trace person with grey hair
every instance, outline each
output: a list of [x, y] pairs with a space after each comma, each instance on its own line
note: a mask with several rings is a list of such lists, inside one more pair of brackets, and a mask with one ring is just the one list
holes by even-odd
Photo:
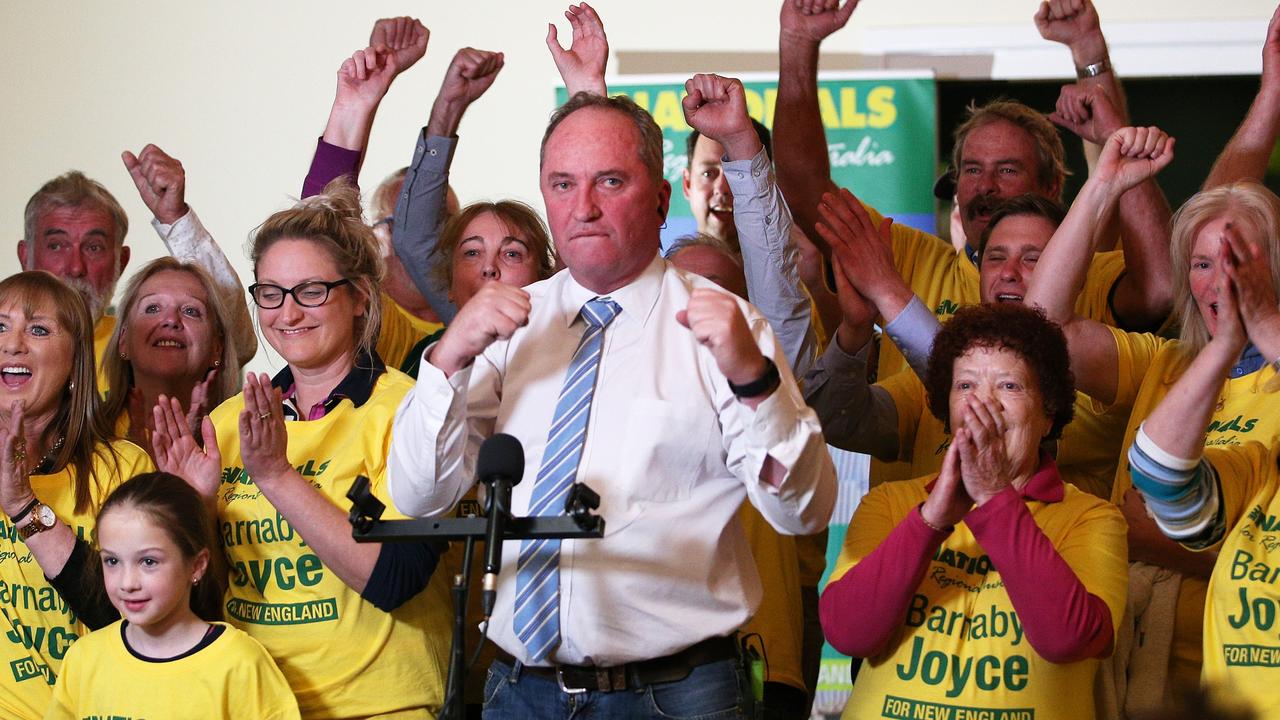
[[120, 276], [130, 257], [130, 249], [123, 244], [128, 228], [128, 218], [117, 200], [102, 184], [85, 176], [82, 172], [73, 170], [45, 183], [28, 201], [24, 213], [24, 233], [17, 245], [17, 254], [24, 270], [46, 270], [85, 295], [94, 324], [94, 356], [99, 357], [114, 327], [114, 318], [106, 313]]
[[[24, 235], [16, 247], [23, 269], [48, 271], [84, 294], [93, 318], [95, 358], [100, 362], [117, 323], [110, 309], [116, 286], [131, 256], [130, 249], [124, 242], [130, 224], [122, 206], [102, 184], [74, 170], [46, 182], [29, 200], [24, 211]], [[224, 253], [185, 200], [185, 171], [180, 161], [149, 143], [137, 155], [126, 150], [121, 157], [145, 205], [153, 214], [152, 225], [172, 256], [183, 262], [196, 263], [209, 271], [220, 297], [232, 315], [228, 340], [233, 343], [234, 355], [242, 365], [256, 354], [257, 345], [239, 277]], [[100, 384], [105, 388], [105, 378], [100, 375]]]
[[[527, 478], [512, 490], [513, 515], [559, 515], [571, 483], [580, 482], [598, 492], [607, 534], [599, 539], [507, 543], [488, 633], [501, 650], [486, 681], [486, 717], [552, 717], [585, 707], [603, 716], [654, 717], [743, 713], [750, 698], [733, 633], [756, 611], [762, 592], [737, 514], [745, 497], [782, 533], [813, 533], [827, 524], [835, 498], [834, 471], [813, 412], [803, 405], [790, 369], [763, 317], [750, 305], [704, 279], [675, 270], [658, 253], [672, 186], [662, 178], [661, 133], [653, 119], [633, 101], [579, 92], [553, 114], [541, 147], [541, 184], [553, 238], [566, 269], [525, 289], [490, 282], [466, 303], [422, 362], [418, 382], [397, 412], [388, 464], [391, 499], [406, 515], [429, 516], [447, 512], [470, 488], [480, 441], [495, 432], [509, 433], [523, 442]], [[750, 159], [761, 147], [752, 132], [725, 143], [732, 159]], [[708, 105], [709, 120], [722, 106]]]

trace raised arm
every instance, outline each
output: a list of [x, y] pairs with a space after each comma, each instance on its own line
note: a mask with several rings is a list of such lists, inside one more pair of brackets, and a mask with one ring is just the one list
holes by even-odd
[[748, 299], [759, 309], [769, 323], [784, 354], [798, 377], [807, 371], [814, 361], [817, 343], [811, 320], [811, 303], [803, 288], [798, 268], [799, 249], [792, 241], [790, 212], [778, 189], [767, 153], [752, 127], [740, 81], [713, 75], [696, 75], [687, 82], [683, 109], [687, 123], [698, 132], [723, 146], [726, 154], [724, 172], [734, 197], [734, 218], [746, 278]]
[[1082, 288], [1097, 241], [1095, 232], [1123, 194], [1135, 185], [1152, 177], [1172, 160], [1173, 139], [1155, 128], [1123, 128], [1112, 135], [1103, 147], [1098, 166], [1082, 188], [1066, 217], [1041, 255], [1029, 286], [1026, 302], [1044, 310], [1048, 318], [1061, 325], [1067, 337], [1072, 365], [1080, 390], [1104, 403], [1110, 403], [1116, 395], [1118, 378], [1117, 353], [1111, 331], [1098, 322], [1074, 315], [1074, 301]]
[[1218, 514], [1219, 490], [1215, 481], [1201, 464], [1207, 428], [1223, 385], [1248, 338], [1239, 305], [1239, 290], [1226, 267], [1234, 262], [1229, 241], [1225, 237], [1219, 246], [1215, 263], [1215, 281], [1218, 303], [1216, 328], [1211, 340], [1197, 355], [1140, 427], [1128, 454], [1133, 483], [1141, 492], [1160, 529], [1171, 538], [1195, 545], [1211, 544], [1220, 538], [1220, 528], [1215, 529], [1215, 519]]
[[[243, 366], [256, 354], [257, 342], [247, 305], [246, 294], [236, 271], [223, 251], [185, 201], [185, 170], [180, 162], [153, 144], [147, 144], [138, 155], [125, 151], [122, 158], [144, 203], [154, 215], [152, 224], [172, 256], [181, 261], [195, 263], [209, 272], [224, 307], [230, 314], [230, 325], [225, 330], [228, 339], [235, 344], [237, 361]], [[225, 371], [238, 373], [238, 368], [229, 368]]]
[[[1100, 20], [1092, 0], [1043, 0], [1034, 18], [1037, 29], [1044, 39], [1065, 44], [1070, 51], [1080, 87], [1085, 90], [1099, 90], [1107, 94], [1118, 111], [1121, 126], [1128, 124], [1128, 116], [1124, 92], [1111, 65], [1106, 40], [1100, 26]], [[1103, 143], [1090, 138], [1081, 138], [1100, 147]], [[1105, 142], [1106, 134], [1101, 139]]]
[[876, 307], [858, 290], [855, 279], [859, 276], [858, 245], [864, 241], [858, 235], [876, 231], [828, 208], [824, 202], [824, 222], [818, 226], [832, 249], [833, 270], [842, 317], [841, 323], [823, 355], [804, 379], [805, 400], [813, 407], [823, 425], [823, 432], [829, 444], [848, 450], [867, 453], [885, 460], [897, 460], [900, 451], [898, 410], [889, 392], [868, 382], [867, 366], [873, 339], [873, 321], [877, 313]]
[[449, 323], [458, 311], [448, 297], [448, 289], [437, 286], [431, 270], [435, 262], [447, 260], [434, 257], [440, 229], [447, 218], [445, 212], [448, 188], [448, 173], [456, 144], [456, 134], [462, 118], [469, 106], [490, 88], [504, 64], [503, 54], [463, 47], [455, 53], [431, 110], [427, 126], [421, 132], [395, 209], [392, 239], [394, 249], [410, 279], [443, 322]]
[[358, 51], [342, 63], [337, 74], [337, 87], [330, 115], [303, 186], [302, 198], [320, 193], [328, 182], [342, 175], [350, 175], [352, 183], [356, 184], [376, 112], [395, 77], [416, 63], [425, 53], [430, 33], [419, 21], [405, 17], [377, 20], [371, 35], [369, 48]]
[[1262, 181], [1280, 130], [1280, 7], [1277, 7], [1269, 23], [1262, 51], [1262, 68], [1259, 90], [1245, 118], [1216, 161], [1204, 184], [1204, 190], [1242, 180]]
[[429, 42], [430, 31], [418, 20], [406, 17], [377, 20], [372, 31], [368, 48], [357, 52], [340, 66], [334, 103], [323, 137], [326, 142], [350, 150], [364, 151], [367, 146], [372, 123], [378, 107], [394, 79], [424, 56]]
[[[1118, 77], [1111, 65], [1106, 41], [1092, 0], [1047, 0], [1041, 3], [1034, 20], [1043, 38], [1066, 45], [1070, 50], [1078, 79], [1076, 83], [1063, 88], [1056, 111], [1049, 117], [1058, 124], [1072, 131], [1083, 140], [1092, 165], [1096, 166], [1096, 155], [1114, 131], [1129, 124], [1126, 98]], [[1112, 309], [1121, 328], [1143, 330], [1159, 326], [1168, 314], [1172, 303], [1171, 264], [1169, 254], [1169, 223], [1171, 212], [1166, 198], [1156, 182], [1150, 179], [1121, 196], [1118, 217], [1120, 238], [1124, 253], [1126, 272], [1119, 280], [1112, 296]]]
[[571, 4], [564, 13], [572, 28], [571, 44], [567, 50], [560, 45], [556, 24], [549, 22], [546, 43], [570, 98], [580, 91], [602, 96], [607, 94], [605, 75], [609, 48], [603, 24], [597, 12], [586, 2], [577, 5]]
[[[1169, 251], [1171, 210], [1162, 190], [1152, 177], [1121, 194], [1118, 204], [1118, 221], [1126, 271], [1117, 282], [1110, 302], [1120, 327], [1132, 330], [1144, 330], [1159, 326], [1167, 315], [1172, 303], [1171, 261]], [[1082, 83], [1063, 86], [1055, 111], [1048, 116], [1055, 123], [1071, 131], [1087, 142], [1103, 146], [1108, 138], [1124, 125], [1124, 116], [1101, 86]]]
[[815, 229], [818, 219], [817, 208], [823, 193], [836, 190], [830, 179], [830, 163], [825, 133], [818, 104], [817, 79], [820, 41], [847, 24], [859, 0], [846, 0], [841, 7], [837, 0], [783, 0], [780, 15], [779, 56], [779, 80], [773, 131], [773, 144], [779, 185], [796, 222], [825, 255], [830, 252]]

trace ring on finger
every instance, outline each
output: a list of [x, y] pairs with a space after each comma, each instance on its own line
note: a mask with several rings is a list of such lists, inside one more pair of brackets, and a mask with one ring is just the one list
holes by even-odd
[[257, 419], [264, 420], [271, 416], [271, 412], [267, 411], [259, 414]]

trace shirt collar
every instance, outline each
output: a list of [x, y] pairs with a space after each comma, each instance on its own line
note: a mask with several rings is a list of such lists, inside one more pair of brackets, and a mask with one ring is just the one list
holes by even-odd
[[[350, 399], [355, 407], [359, 407], [369, 400], [378, 379], [386, 370], [385, 365], [376, 352], [360, 351], [355, 355], [353, 367], [345, 377], [333, 389], [321, 404], [327, 414], [341, 399]], [[295, 391], [295, 381], [291, 369], [286, 365], [272, 380], [272, 386], [280, 389], [284, 397], [291, 397]], [[308, 419], [315, 419], [310, 416], [310, 409], [300, 409], [308, 414]]]
[[1244, 348], [1238, 361], [1232, 368], [1230, 372], [1230, 378], [1240, 377], [1260, 370], [1266, 363], [1265, 359], [1253, 343], [1248, 342]]
[[606, 294], [599, 294], [580, 285], [574, 279], [570, 271], [565, 271], [567, 277], [562, 292], [562, 321], [567, 328], [578, 319], [582, 306], [587, 302], [597, 297], [607, 297], [617, 303], [621, 309], [621, 315], [632, 317], [642, 323], [646, 322], [656, 304], [661, 289], [663, 277], [668, 263], [660, 256], [656, 255], [653, 259], [638, 276], [626, 285]]
[[[1064, 485], [1057, 468], [1056, 463], [1048, 453], [1041, 451], [1040, 456], [1040, 465], [1025, 486], [1021, 489], [1020, 494], [1023, 498], [1048, 503], [1058, 502], [1062, 501], [1065, 495]], [[925, 486], [926, 491], [931, 492], [937, 481], [936, 477]]]

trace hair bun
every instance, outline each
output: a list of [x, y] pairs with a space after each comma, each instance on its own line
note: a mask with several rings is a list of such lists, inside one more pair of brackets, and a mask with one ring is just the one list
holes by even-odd
[[326, 211], [337, 215], [344, 219], [350, 219], [363, 222], [363, 216], [359, 191], [345, 175], [329, 182], [320, 194], [301, 199], [295, 207], [299, 209], [310, 209]]

